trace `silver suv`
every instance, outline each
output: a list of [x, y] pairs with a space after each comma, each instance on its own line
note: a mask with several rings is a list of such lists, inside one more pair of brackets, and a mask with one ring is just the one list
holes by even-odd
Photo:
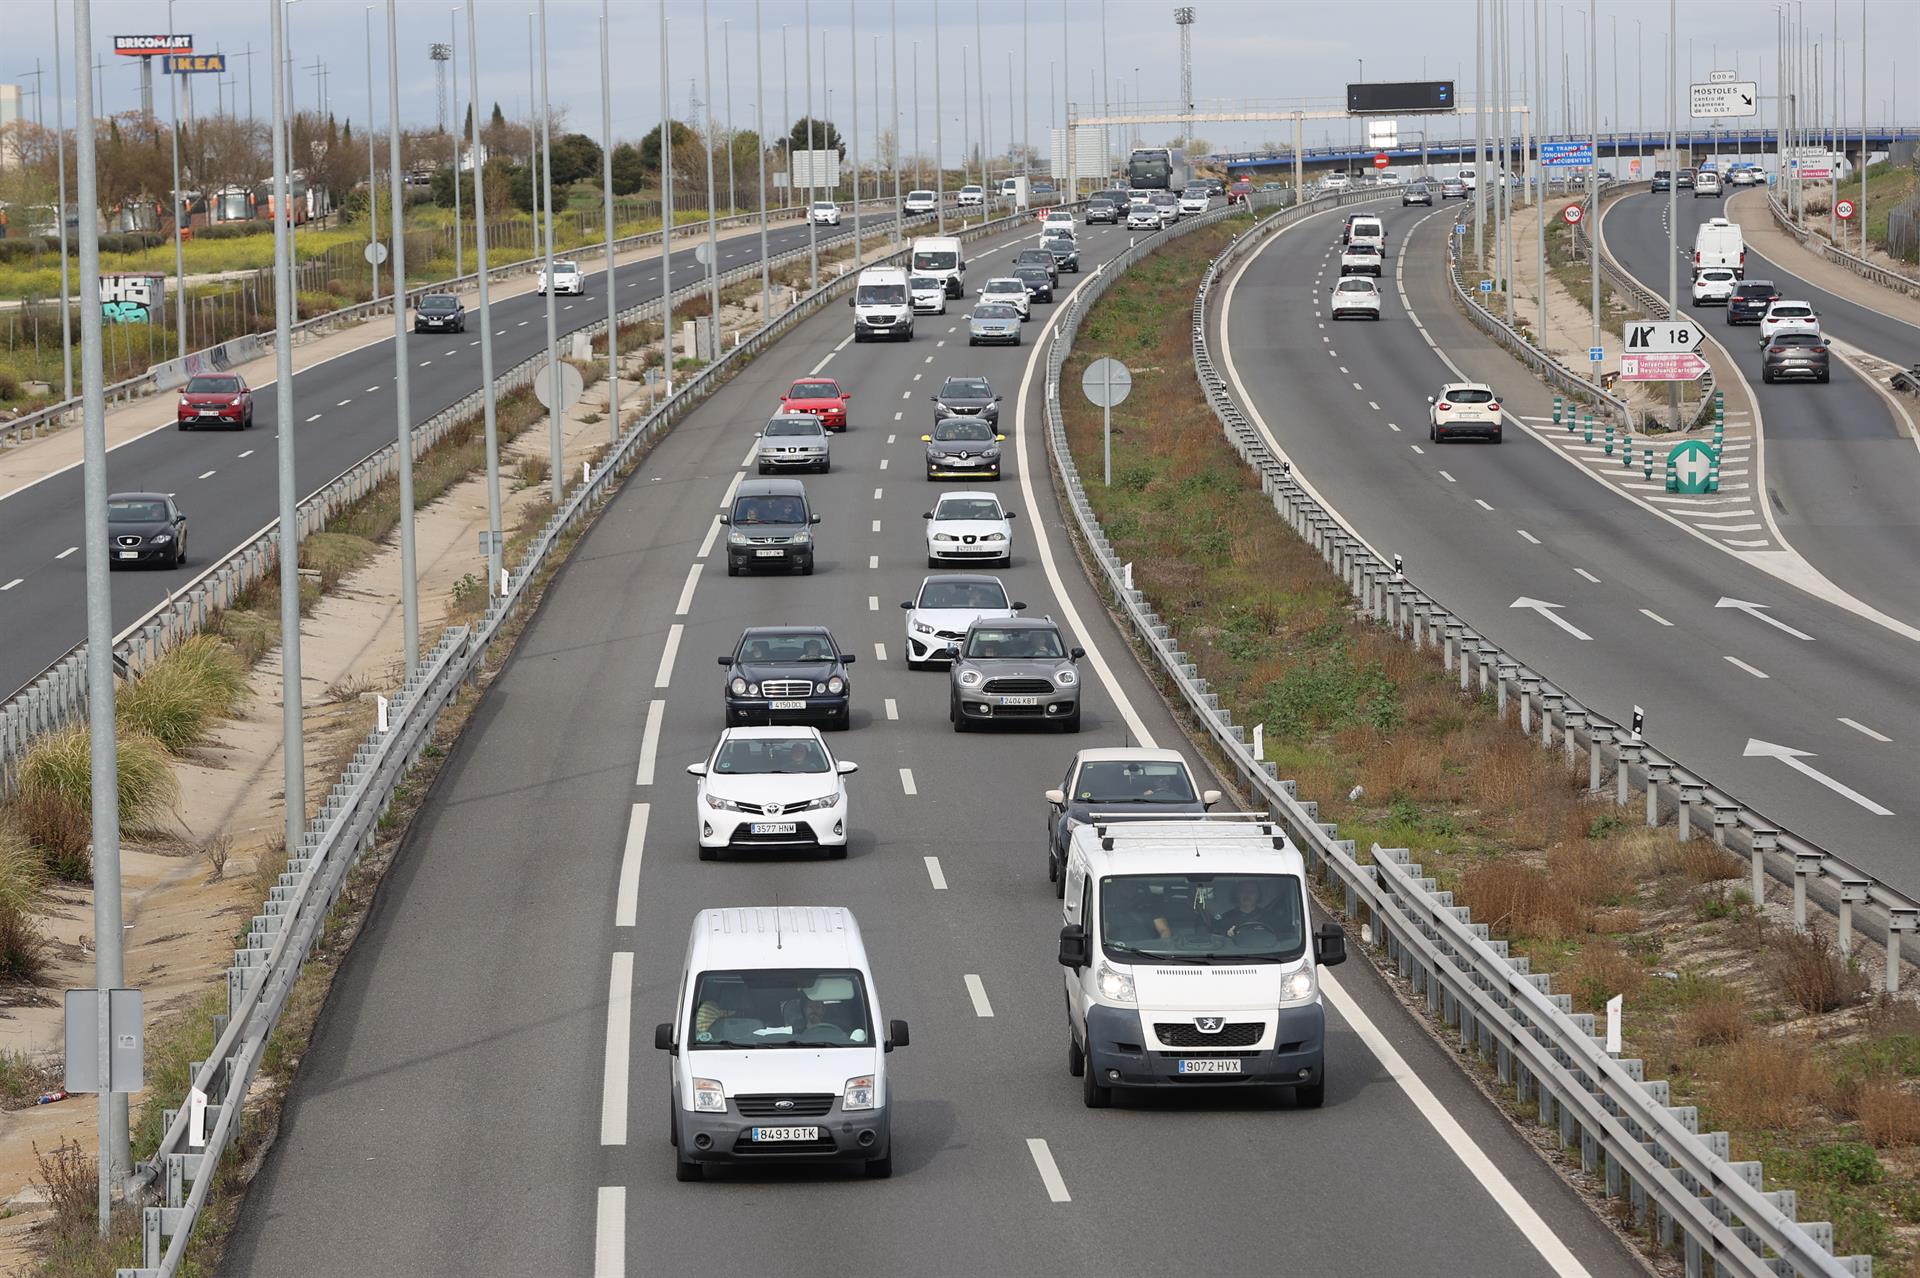
[[1081, 721], [1078, 661], [1084, 654], [1082, 647], [1067, 647], [1059, 626], [1049, 618], [1015, 617], [973, 621], [955, 649], [950, 671], [950, 720], [956, 733], [970, 731], [974, 725], [1008, 721], [1057, 723], [1064, 732], [1078, 733]]

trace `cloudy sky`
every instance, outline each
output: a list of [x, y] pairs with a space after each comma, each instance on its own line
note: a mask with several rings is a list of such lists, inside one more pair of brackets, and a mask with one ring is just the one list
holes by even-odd
[[[944, 145], [950, 158], [961, 149], [963, 57], [969, 130], [979, 130], [978, 84], [983, 80], [996, 149], [1012, 123], [1040, 144], [1069, 97], [1081, 108], [1099, 99], [1171, 103], [1179, 97], [1178, 40], [1170, 3], [1142, 0], [941, 0], [936, 31], [933, 0], [812, 0], [812, 68], [817, 111], [850, 128], [857, 66], [861, 138], [873, 137], [875, 36], [881, 94], [890, 97], [891, 20], [897, 18], [901, 134], [911, 146], [917, 105], [922, 150], [932, 151], [934, 128], [933, 60], [940, 54]], [[1475, 3], [1468, 0], [1196, 0], [1193, 33], [1195, 99], [1333, 108], [1362, 67], [1368, 80], [1458, 79], [1462, 103], [1473, 94]], [[666, 0], [672, 110], [684, 120], [692, 95], [706, 99], [703, 38], [710, 38], [715, 115], [748, 129], [760, 97], [754, 70], [756, 9], [762, 34], [768, 130], [803, 113], [806, 0]], [[1793, 5], [1822, 47], [1823, 97], [1843, 86], [1842, 117], [1859, 121], [1863, 2], [1868, 31], [1867, 116], [1920, 121], [1920, 85], [1898, 102], [1893, 76], [1895, 50], [1920, 48], [1920, 5], [1898, 0], [1815, 0]], [[1668, 0], [1598, 0], [1600, 110], [1603, 121], [1662, 123]], [[319, 100], [318, 60], [334, 113], [361, 125], [367, 115], [365, 0], [299, 0], [288, 10], [300, 108]], [[1728, 68], [1774, 92], [1776, 7], [1765, 0], [1678, 0], [1681, 81]], [[659, 0], [611, 0], [615, 136], [638, 138], [660, 115]], [[550, 95], [585, 132], [600, 134], [599, 0], [546, 0]], [[262, 0], [175, 0], [171, 29], [193, 35], [197, 51], [254, 52], [251, 99], [263, 115], [268, 99], [268, 9]], [[538, 0], [484, 0], [479, 4], [480, 98], [520, 117], [528, 104], [528, 15]], [[407, 124], [430, 124], [437, 106], [429, 43], [453, 39], [447, 0], [399, 0], [397, 16], [401, 117]], [[1536, 11], [1547, 18], [1550, 105], [1556, 122], [1563, 108], [1561, 57], [1575, 71], [1572, 116], [1584, 128], [1586, 5], [1507, 0], [1513, 48], [1531, 50]], [[93, 43], [103, 61], [106, 110], [129, 110], [139, 103], [136, 61], [111, 55], [111, 36], [163, 31], [167, 6], [157, 0], [93, 0]], [[52, 0], [9, 0], [8, 41], [14, 63], [0, 77], [27, 85], [37, 55], [51, 102]], [[1289, 125], [1206, 125], [1197, 130], [1218, 149], [1238, 149], [1286, 135]], [[377, 120], [386, 122], [384, 2], [373, 10]], [[247, 59], [231, 61], [225, 100], [245, 113], [250, 95]], [[459, 101], [467, 101], [465, 4], [459, 4]], [[1343, 137], [1345, 121], [1310, 126], [1309, 143]], [[72, 57], [72, 0], [63, 0], [63, 49]], [[196, 81], [200, 111], [213, 107], [213, 76]], [[1836, 21], [1842, 62], [1837, 82], [1832, 72]]]

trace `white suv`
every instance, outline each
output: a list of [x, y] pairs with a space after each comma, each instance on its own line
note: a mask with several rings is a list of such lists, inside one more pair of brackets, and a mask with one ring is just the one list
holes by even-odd
[[1502, 406], [1498, 395], [1486, 383], [1445, 383], [1437, 397], [1429, 397], [1430, 440], [1437, 443], [1462, 435], [1478, 435], [1498, 444], [1502, 438]]
[[1760, 321], [1760, 341], [1763, 346], [1782, 333], [1797, 332], [1817, 335], [1821, 332], [1818, 314], [1808, 302], [1783, 299], [1774, 301]]
[[927, 576], [913, 599], [902, 601], [901, 606], [907, 613], [905, 624], [905, 652], [908, 669], [921, 669], [936, 661], [951, 660], [955, 647], [975, 620], [999, 620], [1012, 617], [1027, 606], [1022, 601], [1010, 601], [1003, 583], [989, 574], [950, 573]]
[[1381, 313], [1381, 294], [1376, 280], [1358, 276], [1345, 276], [1332, 289], [1329, 317], [1336, 320], [1357, 315], [1379, 321]]
[[1739, 282], [1732, 268], [1717, 267], [1703, 270], [1696, 275], [1692, 283], [1692, 305], [1715, 304], [1725, 305], [1731, 297], [1734, 289]]
[[936, 209], [937, 201], [936, 192], [929, 190], [914, 190], [906, 195], [903, 204], [904, 212], [910, 215], [933, 213]]

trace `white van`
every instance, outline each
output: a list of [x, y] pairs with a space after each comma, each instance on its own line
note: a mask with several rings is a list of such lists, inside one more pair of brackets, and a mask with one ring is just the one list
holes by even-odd
[[912, 245], [911, 270], [913, 274], [943, 278], [946, 282], [948, 297], [957, 298], [965, 295], [964, 275], [966, 267], [960, 239], [953, 237], [924, 237], [915, 239]]
[[1467, 167], [1462, 167], [1457, 172], [1455, 176], [1465, 187], [1470, 194], [1475, 190], [1477, 183], [1477, 175], [1474, 169]]
[[1073, 831], [1067, 857], [1059, 947], [1070, 1027], [1069, 1072], [1083, 1080], [1083, 1102], [1092, 1109], [1108, 1106], [1115, 1087], [1289, 1086], [1301, 1107], [1319, 1107], [1325, 1092], [1324, 1012], [1316, 969], [1345, 959], [1345, 932], [1333, 922], [1311, 931], [1304, 861], [1278, 825], [1260, 816], [1237, 814], [1106, 823], [1096, 814]]
[[1694, 274], [1709, 268], [1722, 267], [1732, 269], [1738, 277], [1744, 278], [1745, 247], [1740, 226], [1724, 217], [1713, 217], [1697, 228], [1693, 259]]
[[861, 272], [848, 304], [854, 309], [854, 338], [856, 343], [872, 338], [912, 340], [914, 311], [906, 271], [898, 267], [870, 267]]
[[781, 907], [702, 909], [693, 923], [673, 1020], [656, 1026], [655, 1047], [671, 1053], [671, 1139], [676, 1149], [677, 1179], [700, 1181], [708, 1164], [775, 1160], [860, 1164], [871, 1178], [891, 1176], [890, 1108], [884, 1054], [909, 1044], [907, 1023], [884, 1020], [858, 924], [844, 907]]
[[1696, 173], [1694, 184], [1694, 199], [1703, 195], [1716, 196], [1722, 193], [1722, 182], [1720, 173], [1716, 170], [1703, 168]]
[[1352, 219], [1347, 228], [1346, 235], [1348, 246], [1371, 246], [1384, 255], [1386, 235], [1383, 223], [1378, 217], [1360, 216]]

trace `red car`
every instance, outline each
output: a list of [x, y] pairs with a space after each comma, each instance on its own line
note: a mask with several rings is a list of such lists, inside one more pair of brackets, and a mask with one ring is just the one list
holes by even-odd
[[183, 431], [208, 426], [250, 429], [253, 425], [254, 406], [252, 393], [239, 374], [199, 374], [190, 378], [179, 397], [177, 412], [177, 428]]
[[847, 415], [846, 404], [851, 398], [850, 392], [843, 392], [835, 380], [828, 378], [804, 378], [794, 382], [782, 399], [780, 409], [781, 413], [800, 413], [813, 415], [819, 418], [824, 429], [844, 432], [847, 428]]
[[1243, 179], [1232, 184], [1228, 189], [1226, 196], [1227, 203], [1231, 205], [1245, 200], [1253, 191], [1253, 186], [1251, 182]]

